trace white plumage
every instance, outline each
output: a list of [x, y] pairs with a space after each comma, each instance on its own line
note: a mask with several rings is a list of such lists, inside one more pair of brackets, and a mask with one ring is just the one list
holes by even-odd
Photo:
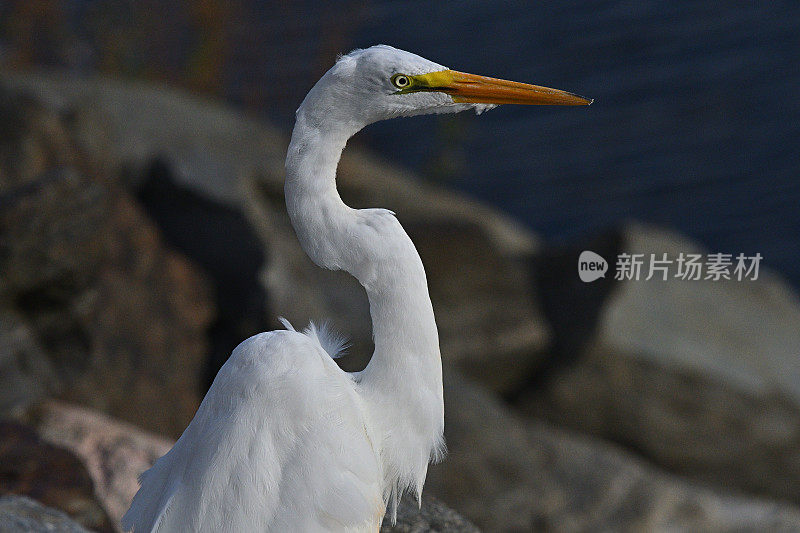
[[374, 121], [400, 116], [488, 109], [496, 103], [589, 103], [584, 99], [560, 91], [455, 72], [413, 54], [382, 45], [344, 55], [309, 92], [299, 109], [287, 156], [285, 191], [288, 212], [304, 251], [321, 267], [348, 271], [365, 287], [370, 303], [375, 350], [369, 365], [361, 372], [345, 373], [332, 361], [342, 342], [312, 325], [301, 334], [286, 323], [288, 330], [262, 333], [240, 343], [220, 371], [195, 416], [173, 448], [141, 476], [141, 486], [122, 522], [123, 529], [139, 532], [164, 531], [251, 532], [377, 531], [387, 507], [394, 519], [397, 502], [407, 489], [420, 498], [429, 462], [443, 456], [443, 408], [441, 364], [437, 330], [423, 266], [416, 249], [392, 212], [382, 209], [351, 209], [343, 203], [336, 189], [336, 167], [348, 138]]
[[189, 427], [170, 451], [142, 476], [142, 486], [123, 524], [144, 531], [306, 531], [375, 529], [383, 514], [382, 483], [377, 456], [367, 438], [361, 403], [353, 387], [314, 335], [287, 331], [261, 333], [240, 344], [220, 371]]

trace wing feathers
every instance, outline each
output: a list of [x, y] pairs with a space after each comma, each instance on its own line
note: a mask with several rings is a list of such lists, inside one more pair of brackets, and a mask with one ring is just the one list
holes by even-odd
[[243, 342], [221, 369], [194, 418], [174, 447], [141, 477], [141, 487], [123, 521], [123, 528], [139, 532], [155, 530], [232, 531], [303, 531], [376, 529], [375, 516], [383, 515], [382, 474], [378, 460], [365, 433], [365, 420], [352, 380], [333, 363], [325, 346], [336, 354], [342, 342], [322, 328], [309, 326], [304, 335], [293, 330], [286, 321], [287, 330], [259, 334]]

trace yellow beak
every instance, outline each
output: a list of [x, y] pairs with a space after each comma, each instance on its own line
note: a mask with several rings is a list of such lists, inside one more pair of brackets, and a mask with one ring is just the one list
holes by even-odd
[[534, 85], [510, 81], [449, 70], [445, 70], [421, 75], [413, 76], [410, 91], [434, 91], [448, 93], [456, 103], [513, 104], [536, 105], [589, 105], [594, 101], [565, 91]]

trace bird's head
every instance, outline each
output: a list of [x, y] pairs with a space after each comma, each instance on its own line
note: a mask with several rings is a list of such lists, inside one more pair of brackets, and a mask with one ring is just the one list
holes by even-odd
[[458, 72], [414, 54], [385, 45], [378, 45], [365, 49], [359, 49], [341, 57], [313, 88], [298, 111], [313, 107], [316, 121], [335, 120], [340, 124], [350, 122], [355, 130], [376, 121], [402, 116], [439, 113], [450, 113], [473, 109], [478, 113], [501, 104], [556, 105], [588, 105], [593, 101], [561, 90]]

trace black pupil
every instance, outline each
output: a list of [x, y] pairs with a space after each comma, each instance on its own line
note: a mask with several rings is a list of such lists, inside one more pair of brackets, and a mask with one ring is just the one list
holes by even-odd
[[402, 77], [398, 77], [396, 81], [398, 86], [404, 86], [407, 84], [407, 80], [405, 77], [401, 76]]

